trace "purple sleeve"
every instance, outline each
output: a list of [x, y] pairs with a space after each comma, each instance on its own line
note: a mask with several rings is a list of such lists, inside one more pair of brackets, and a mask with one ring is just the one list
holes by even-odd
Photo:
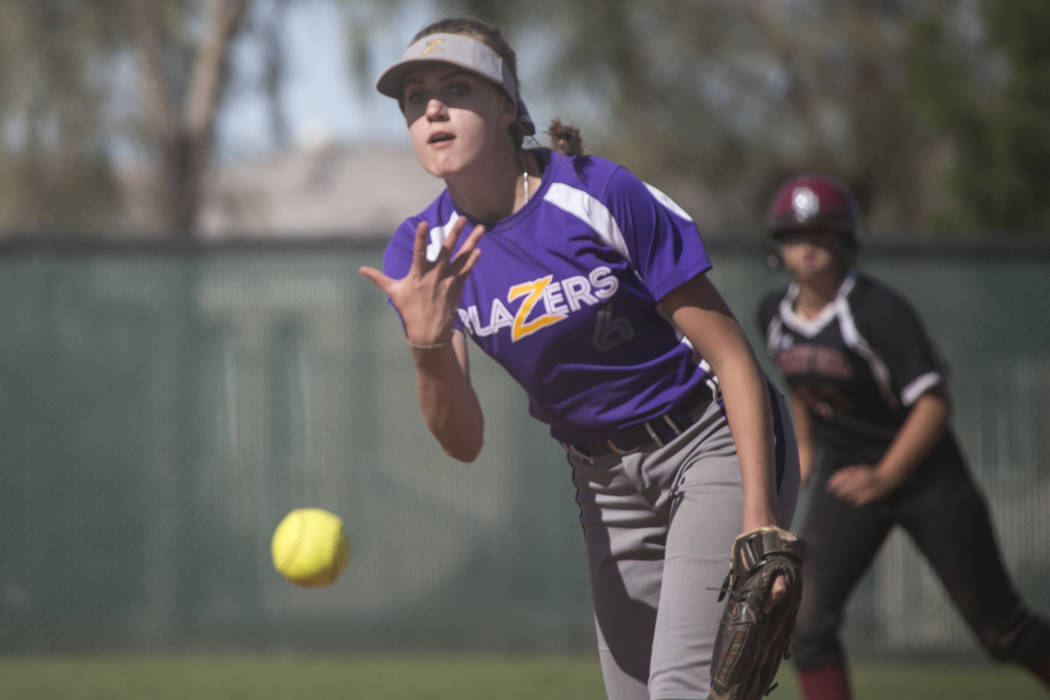
[[691, 217], [663, 192], [643, 182], [624, 168], [618, 168], [611, 176], [606, 188], [608, 206], [618, 224], [634, 267], [655, 299], [660, 300], [677, 287], [711, 268], [711, 263], [697, 227]]
[[394, 235], [386, 247], [383, 258], [383, 273], [393, 279], [401, 279], [407, 274], [411, 266], [414, 248], [416, 219], [412, 218], [404, 221], [399, 225]]

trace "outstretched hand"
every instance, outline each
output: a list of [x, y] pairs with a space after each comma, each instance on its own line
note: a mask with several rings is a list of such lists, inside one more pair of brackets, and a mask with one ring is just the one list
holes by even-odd
[[478, 243], [485, 230], [484, 226], [476, 225], [454, 257], [453, 252], [461, 235], [467, 224], [466, 218], [460, 217], [452, 226], [446, 239], [442, 242], [434, 261], [427, 260], [429, 225], [423, 221], [417, 226], [411, 267], [405, 277], [395, 280], [376, 269], [366, 266], [359, 267], [359, 273], [370, 280], [388, 296], [401, 315], [409, 342], [420, 345], [429, 345], [447, 342], [451, 338], [455, 311], [467, 278], [481, 254]]

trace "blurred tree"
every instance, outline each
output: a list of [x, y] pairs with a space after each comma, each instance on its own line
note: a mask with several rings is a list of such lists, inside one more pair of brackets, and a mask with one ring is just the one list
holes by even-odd
[[232, 42], [242, 24], [251, 0], [210, 0], [201, 18], [194, 11], [187, 22], [186, 3], [156, 3], [149, 0], [134, 0], [132, 7], [132, 27], [138, 47], [147, 119], [144, 126], [158, 157], [156, 192], [160, 224], [167, 234], [177, 237], [190, 237], [194, 234], [201, 202], [202, 180], [212, 149], [216, 116], [227, 80]]
[[283, 75], [284, 56], [278, 32], [288, 0], [260, 0], [252, 14], [253, 0], [132, 0], [121, 13], [107, 0], [42, 0], [32, 3], [5, 3], [0, 32], [0, 55], [8, 67], [0, 83], [0, 228], [14, 234], [152, 231], [184, 239], [195, 235], [202, 183], [215, 150], [215, 122], [232, 85], [231, 58], [235, 43], [243, 38], [257, 40], [262, 73], [253, 87], [268, 96], [273, 130], [279, 139], [286, 136], [278, 101]]
[[[541, 123], [554, 116], [581, 125], [589, 150], [618, 160], [670, 193], [712, 233], [760, 235], [767, 200], [778, 183], [800, 170], [819, 170], [838, 175], [856, 192], [873, 235], [984, 230], [1050, 231], [1050, 207], [1040, 192], [1050, 166], [1050, 69], [1045, 40], [1050, 6], [1045, 0], [883, 0], [863, 4], [824, 0], [667, 0], [657, 3], [616, 0], [506, 2], [502, 0], [313, 0], [343, 7], [352, 66], [369, 86], [378, 67], [369, 63], [379, 41], [403, 44], [420, 27], [401, 24], [408, 17], [471, 13], [498, 22], [519, 51], [526, 98], [542, 95], [560, 106], [554, 114], [533, 113]], [[196, 231], [202, 181], [216, 149], [214, 126], [229, 93], [245, 84], [268, 96], [274, 143], [285, 143], [289, 134], [278, 99], [287, 80], [281, 28], [290, 0], [131, 0], [120, 13], [106, 0], [6, 2], [0, 30], [0, 56], [8, 67], [0, 81], [0, 228], [11, 232], [148, 230], [189, 237]], [[238, 74], [231, 59], [236, 47], [255, 41], [251, 76]]]
[[[582, 0], [569, 4], [536, 0], [527, 12], [520, 4], [481, 0], [468, 4], [471, 9], [509, 27], [514, 36], [536, 38], [537, 24], [559, 18], [544, 41], [542, 74], [551, 75], [560, 95], [579, 105], [582, 94], [602, 106], [599, 119], [581, 125], [597, 151], [625, 163], [643, 177], [663, 187], [696, 216], [706, 229], [719, 233], [760, 232], [768, 199], [779, 183], [797, 171], [823, 170], [844, 179], [857, 194], [873, 228], [911, 227], [923, 221], [926, 205], [924, 168], [936, 143], [907, 100], [908, 83], [898, 57], [910, 42], [909, 25], [933, 7], [929, 2], [842, 3], [783, 0], [777, 2], [679, 1], [642, 5], [632, 0]], [[519, 42], [525, 67], [535, 63], [538, 57]]]
[[100, 228], [108, 222], [119, 198], [104, 131], [107, 74], [102, 65], [117, 45], [107, 37], [113, 36], [113, 13], [93, 11], [80, 3], [46, 0], [30, 3], [5, 3], [0, 30], [0, 61], [5, 67], [0, 80], [0, 228], [21, 233], [43, 229]]
[[[884, 0], [868, 3], [843, 3], [830, 0], [722, 0], [639, 3], [634, 0], [534, 0], [528, 3], [474, 0], [438, 3], [447, 14], [466, 12], [499, 23], [518, 50], [523, 75], [541, 76], [542, 85], [524, 86], [526, 96], [540, 90], [552, 93], [568, 111], [555, 115], [580, 125], [591, 150], [628, 164], [636, 173], [667, 190], [711, 232], [759, 236], [769, 197], [780, 182], [799, 171], [824, 171], [844, 179], [859, 198], [873, 236], [951, 230], [965, 214], [983, 228], [1026, 226], [1033, 210], [1028, 198], [1046, 170], [1048, 116], [1046, 31], [1049, 6], [1044, 0]], [[990, 80], [999, 82], [997, 106], [978, 91]], [[1001, 174], [996, 188], [983, 188], [989, 166]], [[986, 28], [990, 40], [983, 46], [970, 35]], [[1010, 64], [1009, 78], [988, 68]], [[980, 218], [968, 212], [985, 199]]]
[[928, 20], [915, 28], [921, 44], [942, 48], [912, 56], [915, 95], [933, 123], [940, 125], [952, 139], [947, 182], [956, 195], [955, 206], [938, 211], [941, 228], [970, 233], [1050, 234], [1050, 128], [1050, 4], [1042, 0], [983, 0], [955, 23], [967, 50], [948, 51], [952, 44], [942, 39], [951, 26]]

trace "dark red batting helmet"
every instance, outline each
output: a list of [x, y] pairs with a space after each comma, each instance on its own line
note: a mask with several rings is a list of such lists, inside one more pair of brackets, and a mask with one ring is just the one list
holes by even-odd
[[850, 246], [856, 247], [860, 227], [858, 207], [850, 191], [836, 179], [821, 175], [803, 175], [787, 181], [778, 191], [771, 204], [767, 225], [768, 232], [774, 238], [791, 231], [820, 229], [836, 231], [843, 235]]

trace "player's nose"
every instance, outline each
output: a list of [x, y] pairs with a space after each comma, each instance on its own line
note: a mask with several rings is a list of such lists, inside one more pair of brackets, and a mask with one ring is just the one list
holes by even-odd
[[427, 102], [424, 115], [431, 121], [447, 119], [448, 112], [445, 103], [436, 97], [431, 97]]

